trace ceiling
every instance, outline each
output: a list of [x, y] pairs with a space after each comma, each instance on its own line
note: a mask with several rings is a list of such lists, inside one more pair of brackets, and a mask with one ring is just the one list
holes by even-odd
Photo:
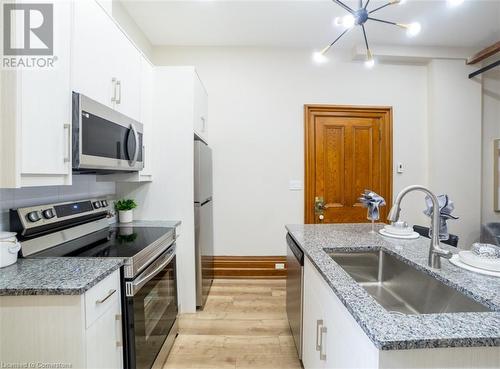
[[[341, 31], [331, 23], [335, 17], [347, 14], [340, 7], [329, 0], [303, 1], [218, 1], [214, 0], [194, 1], [143, 1], [121, 0], [127, 11], [149, 39], [153, 45], [198, 46], [259, 46], [304, 47], [319, 48], [330, 42]], [[500, 0], [467, 0], [460, 6], [453, 8], [448, 7], [445, 0], [408, 0], [407, 4], [390, 6], [375, 13], [378, 18], [404, 23], [419, 21], [422, 25], [422, 31], [418, 37], [409, 39], [404, 31], [391, 25], [369, 22], [366, 26], [370, 43], [374, 44], [452, 47], [470, 47], [480, 49], [500, 40]], [[356, 29], [339, 42], [338, 47], [349, 48], [362, 42], [362, 34]], [[383, 4], [387, 1], [371, 0], [369, 9]], [[345, 2], [354, 8], [357, 1], [349, 1]]]

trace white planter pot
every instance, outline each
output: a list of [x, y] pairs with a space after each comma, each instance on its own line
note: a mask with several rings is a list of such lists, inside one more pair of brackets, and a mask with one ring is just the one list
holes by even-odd
[[119, 222], [122, 223], [131, 223], [133, 220], [133, 210], [127, 210], [125, 211], [119, 211]]
[[10, 232], [0, 232], [0, 268], [8, 266], [13, 264], [17, 262], [18, 253], [21, 247], [19, 243], [16, 238], [16, 233]]

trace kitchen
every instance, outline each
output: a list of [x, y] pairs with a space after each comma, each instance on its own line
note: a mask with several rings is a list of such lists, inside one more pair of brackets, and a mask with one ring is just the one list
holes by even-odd
[[[423, 184], [436, 194], [447, 193], [455, 204], [458, 220], [448, 221], [449, 233], [460, 237], [458, 249], [441, 246], [456, 253], [483, 239], [481, 227], [498, 222], [493, 142], [498, 138], [498, 78], [495, 68], [469, 80], [468, 75], [496, 61], [494, 53], [479, 64], [466, 65], [465, 60], [498, 40], [498, 2], [465, 2], [452, 6], [447, 1], [394, 3], [380, 10], [380, 19], [421, 22], [421, 35], [407, 38], [403, 29], [366, 22], [366, 33], [375, 66], [363, 65], [369, 58], [361, 29], [349, 33], [322, 55], [331, 60], [311, 60], [311, 52], [331, 43], [343, 30], [331, 22], [347, 12], [334, 2], [184, 2], [97, 1], [53, 2], [53, 53], [58, 59], [57, 68], [44, 70], [2, 68], [1, 83], [0, 231], [15, 231], [23, 249], [16, 264], [0, 269], [1, 332], [24, 328], [24, 334], [9, 334], [0, 352], [3, 362], [71, 362], [73, 367], [185, 367], [245, 367], [245, 360], [257, 367], [290, 367], [268, 356], [256, 363], [218, 347], [218, 338], [196, 353], [187, 350], [186, 335], [202, 340], [211, 334], [209, 315], [226, 328], [225, 339], [248, 335], [249, 346], [261, 323], [280, 326], [268, 343], [280, 353], [289, 352], [292, 320], [285, 312], [292, 273], [287, 255], [286, 233], [302, 253], [304, 279], [312, 281], [335, 311], [347, 313], [345, 329], [374, 361], [349, 362], [349, 340], [336, 344], [334, 357], [348, 357], [331, 361], [329, 348], [336, 321], [310, 309], [318, 294], [311, 295], [303, 282], [302, 330], [302, 363], [305, 368], [398, 366], [411, 354], [413, 367], [471, 367], [471, 354], [477, 367], [499, 366], [498, 279], [463, 270], [441, 257], [441, 270], [427, 265], [430, 239], [397, 240], [370, 233], [369, 226], [317, 225], [292, 226], [305, 223], [334, 223], [340, 209], [328, 194], [313, 191], [319, 185], [310, 179], [324, 177], [325, 186], [337, 183], [308, 154], [327, 149], [311, 145], [319, 130], [305, 134], [305, 121], [328, 125], [316, 109], [343, 109], [339, 114], [359, 114], [344, 107], [355, 106], [384, 123], [380, 144], [388, 154], [381, 174], [388, 185], [378, 187], [362, 173], [342, 191], [357, 198], [364, 189], [377, 190], [386, 200], [378, 221], [385, 222], [397, 194], [410, 185]], [[374, 296], [335, 250], [360, 247], [371, 264], [393, 255], [473, 299], [487, 310], [431, 311], [410, 304], [414, 310], [399, 319], [387, 313], [380, 296]], [[146, 326], [128, 328], [130, 306], [145, 306], [147, 301], [158, 302], [168, 314], [150, 321], [163, 323], [158, 345]], [[424, 197], [412, 192], [401, 202], [401, 219], [412, 225], [430, 226]], [[161, 266], [164, 271], [157, 287], [138, 287], [138, 296], [153, 298], [139, 303], [128, 288]], [[122, 246], [158, 247], [141, 266], [130, 255], [112, 254]], [[133, 223], [118, 223], [118, 199], [134, 199]], [[52, 343], [24, 342], [22, 336], [34, 336], [34, 326], [45, 337], [49, 328], [57, 330]], [[355, 206], [356, 218], [341, 223], [366, 222], [366, 209]], [[104, 120], [125, 128], [117, 137], [105, 129]], [[197, 169], [212, 156], [212, 171]], [[251, 310], [255, 327], [240, 319]], [[425, 331], [414, 337], [406, 331], [411, 326]], [[273, 18], [281, 16], [284, 20], [273, 33]], [[344, 289], [354, 291], [359, 300], [347, 299]], [[258, 314], [259, 309], [277, 318], [276, 322]], [[431, 15], [433, 8], [444, 19], [441, 23]], [[378, 321], [387, 321], [387, 331], [378, 329]], [[366, 309], [378, 312], [376, 317], [362, 314]], [[208, 183], [200, 195], [200, 177]], [[97, 234], [105, 235], [106, 243], [96, 242]], [[369, 10], [386, 4], [372, 1]], [[40, 316], [59, 317], [57, 324]], [[432, 364], [419, 357], [419, 353], [436, 361]], [[124, 157], [106, 157], [116, 150]], [[323, 339], [328, 351], [317, 349]], [[25, 309], [13, 309], [22, 299]], [[149, 362], [139, 366], [142, 353]], [[39, 310], [43, 302], [54, 309]], [[405, 254], [415, 247], [415, 255]]]

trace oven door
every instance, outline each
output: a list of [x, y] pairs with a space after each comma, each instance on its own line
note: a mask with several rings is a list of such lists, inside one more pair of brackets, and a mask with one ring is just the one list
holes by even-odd
[[73, 169], [78, 170], [125, 171], [138, 171], [144, 168], [143, 151], [143, 125], [132, 119], [81, 94], [73, 93]]
[[176, 321], [178, 311], [176, 277], [176, 266], [175, 243], [159, 257], [138, 276], [134, 280], [126, 281], [126, 308], [126, 368], [147, 369], [152, 368], [159, 354], [164, 352], [163, 346], [168, 337], [175, 337]]

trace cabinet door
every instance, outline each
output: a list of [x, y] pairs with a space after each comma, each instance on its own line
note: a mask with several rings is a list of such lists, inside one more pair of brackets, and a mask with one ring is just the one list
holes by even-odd
[[[21, 174], [50, 175], [56, 175], [71, 176], [71, 164], [70, 160], [71, 150], [70, 129], [68, 125], [71, 123], [71, 73], [70, 69], [71, 59], [71, 22], [72, 6], [70, 2], [54, 2], [54, 55], [57, 59], [52, 69], [26, 69], [19, 72], [19, 84], [20, 90], [19, 101], [21, 129]], [[62, 184], [58, 180], [52, 184]]]
[[138, 121], [141, 121], [141, 61], [142, 57], [140, 53], [125, 35], [124, 33], [115, 26], [116, 30], [113, 43], [114, 55], [114, 77], [116, 77], [119, 85], [117, 87], [117, 100], [114, 105], [115, 109], [128, 116]]
[[73, 54], [73, 90], [77, 92], [82, 93], [94, 100], [113, 108], [112, 98], [115, 92], [114, 84], [112, 80], [115, 75], [116, 42], [119, 29], [95, 0], [74, 1], [74, 21]]
[[120, 304], [119, 299], [108, 310], [95, 321], [92, 324], [86, 331], [86, 354], [87, 368], [96, 368], [111, 369], [123, 367], [123, 348]]
[[154, 81], [153, 83], [154, 73], [153, 67], [145, 58], [141, 58], [141, 117], [140, 121], [144, 124], [144, 134], [143, 138], [144, 150], [144, 168], [141, 172], [142, 175], [152, 175], [153, 171], [152, 167], [153, 165], [152, 155], [153, 134], [154, 136], [153, 127], [153, 95]]
[[[311, 320], [319, 316], [322, 321], [321, 327], [323, 331], [318, 333], [318, 340], [321, 344], [321, 367], [330, 369], [359, 368], [378, 368], [378, 350], [366, 335], [355, 320], [310, 261], [306, 258], [304, 273], [304, 326], [306, 321], [306, 310], [313, 311], [317, 314]], [[304, 331], [304, 339], [314, 334], [309, 326], [309, 332]], [[308, 367], [304, 361], [305, 369], [315, 368], [315, 363]], [[353, 354], [353, 346], [358, 353], [362, 351], [363, 355]]]
[[325, 317], [319, 300], [315, 292], [317, 285], [317, 281], [309, 265], [305, 266], [304, 272], [303, 315], [303, 346], [302, 361], [305, 369], [325, 368], [325, 360], [321, 359], [320, 354], [322, 334], [321, 329], [325, 323]]
[[194, 106], [194, 129], [195, 133], [206, 141], [207, 141], [208, 137], [208, 96], [206, 91], [202, 83], [197, 74], [196, 73], [194, 80], [194, 99], [195, 97]]

